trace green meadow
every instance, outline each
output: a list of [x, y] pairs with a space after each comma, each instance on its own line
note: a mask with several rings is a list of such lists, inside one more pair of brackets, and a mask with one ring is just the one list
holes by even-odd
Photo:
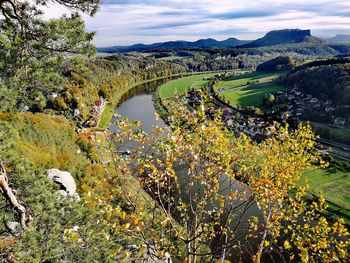
[[254, 82], [265, 83], [270, 82], [278, 78], [281, 74], [272, 73], [260, 72], [251, 72], [253, 73], [248, 73], [237, 76], [233, 76], [228, 78], [223, 81], [219, 82], [219, 83], [216, 88], [218, 90], [225, 90], [250, 85]]
[[244, 108], [244, 107], [251, 106], [260, 107], [263, 102], [263, 98], [265, 94], [274, 93], [278, 91], [282, 91], [285, 90], [285, 87], [277, 85], [269, 84], [261, 84], [259, 85], [253, 85], [247, 86], [240, 88], [235, 89], [231, 91], [223, 93], [220, 96], [223, 100], [234, 106], [239, 105]]
[[281, 74], [261, 72], [252, 72], [254, 73], [249, 73], [238, 76], [233, 76], [219, 82], [219, 83], [216, 87], [216, 91], [219, 92], [221, 98], [225, 101], [234, 106], [240, 105], [242, 107], [253, 106], [258, 107], [262, 105], [264, 95], [267, 94], [276, 92], [281, 90], [285, 90], [285, 87], [278, 85], [276, 85], [273, 81], [277, 79]]
[[168, 99], [175, 96], [180, 95], [182, 95], [189, 91], [191, 87], [198, 89], [206, 86], [208, 82], [208, 81], [203, 79], [206, 77], [210, 78], [220, 73], [209, 73], [207, 74], [202, 74], [191, 76], [185, 77], [178, 79], [170, 81], [160, 87], [159, 92], [159, 97], [162, 99]]
[[346, 171], [343, 171], [335, 167], [331, 167], [326, 169], [320, 169], [304, 172], [299, 182], [300, 187], [306, 184], [310, 185], [309, 192], [314, 195], [318, 196], [322, 193], [324, 197], [327, 202], [328, 207], [325, 214], [333, 218], [343, 217], [348, 225], [350, 225], [350, 173]]
[[350, 210], [350, 172], [342, 171], [334, 167], [325, 169], [321, 169], [305, 172], [302, 177], [300, 181], [300, 185], [309, 184], [310, 186], [310, 192], [316, 195], [323, 194], [326, 200], [339, 206]]

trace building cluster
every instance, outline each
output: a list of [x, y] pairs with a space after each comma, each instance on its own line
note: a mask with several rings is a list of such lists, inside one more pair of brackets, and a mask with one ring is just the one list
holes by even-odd
[[276, 131], [275, 125], [267, 121], [260, 117], [256, 116], [251, 116], [246, 114], [242, 114], [237, 110], [232, 108], [224, 107], [220, 109], [222, 113], [222, 119], [225, 125], [229, 130], [233, 131], [236, 136], [238, 136], [243, 133], [250, 137], [259, 142], [263, 141], [263, 140], [271, 137]]
[[[335, 113], [336, 107], [332, 100], [323, 100], [304, 93], [296, 87], [286, 92], [280, 91], [273, 94], [274, 98], [273, 104], [269, 111], [262, 116], [252, 114], [244, 110], [240, 110], [230, 106], [221, 100], [215, 93], [212, 88], [208, 87], [208, 93], [209, 97], [215, 97], [210, 103], [206, 103], [206, 113], [208, 117], [213, 119], [220, 111], [222, 114], [222, 120], [227, 128], [234, 132], [237, 136], [242, 133], [247, 135], [257, 141], [261, 141], [272, 136], [277, 131], [273, 121], [287, 121], [293, 127], [300, 123], [306, 111], [316, 112], [318, 116], [321, 111], [330, 116], [331, 125], [342, 128], [349, 126], [346, 120]], [[203, 98], [200, 92], [193, 90], [187, 94], [186, 99], [189, 106], [192, 110], [196, 110], [203, 102]], [[350, 105], [343, 105], [344, 110], [350, 110]]]
[[[271, 137], [276, 131], [274, 124], [267, 121], [260, 117], [247, 114], [239, 110], [224, 104], [217, 100], [213, 100], [209, 103], [206, 103], [206, 114], [209, 118], [214, 119], [218, 112], [221, 112], [221, 117], [225, 127], [232, 131], [236, 136], [238, 136], [243, 133], [255, 140], [259, 142]], [[187, 100], [189, 107], [193, 110], [195, 110], [203, 103], [202, 96], [199, 92], [195, 91], [190, 91], [187, 96]]]
[[[282, 119], [289, 119], [293, 118], [299, 120], [303, 115], [306, 110], [313, 111], [319, 115], [322, 111], [329, 116], [332, 124], [338, 127], [342, 128], [347, 126], [347, 122], [344, 118], [334, 115], [335, 106], [332, 100], [324, 100], [316, 98], [309, 94], [305, 94], [297, 88], [295, 88], [285, 92], [280, 91], [275, 94], [276, 99], [275, 104], [284, 105], [284, 110], [281, 110], [275, 113], [277, 115]], [[337, 107], [344, 107], [344, 110], [350, 111], [350, 105], [346, 105], [340, 106]]]

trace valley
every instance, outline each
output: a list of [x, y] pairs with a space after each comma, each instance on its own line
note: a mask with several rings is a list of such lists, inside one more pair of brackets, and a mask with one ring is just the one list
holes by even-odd
[[43, 1], [5, 0], [0, 2], [0, 259], [1, 263], [140, 262], [162, 263], [233, 262], [261, 263], [276, 262], [350, 262], [350, 49], [349, 20], [344, 13], [350, 8], [346, 1], [305, 3], [258, 0], [250, 3], [238, 0], [234, 4], [228, 1], [139, 1], [61, 0]]

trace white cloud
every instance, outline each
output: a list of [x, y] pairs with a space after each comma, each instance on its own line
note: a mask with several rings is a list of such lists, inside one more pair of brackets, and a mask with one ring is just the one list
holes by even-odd
[[[138, 0], [133, 1], [121, 0], [116, 1], [106, 0], [94, 19], [84, 15], [88, 30], [97, 31], [96, 46], [121, 45], [127, 45], [135, 43], [151, 43], [161, 41], [184, 39], [189, 40], [211, 37], [222, 39], [229, 37], [237, 37], [243, 39], [251, 39], [260, 37], [270, 30], [286, 28], [297, 28], [310, 29], [319, 34], [325, 34], [331, 32], [350, 33], [350, 1], [346, 0], [296, 0], [292, 2], [287, 0], [257, 0], [253, 1], [241, 0], [222, 0], [218, 1], [208, 0], [161, 0]], [[65, 9], [56, 7], [47, 10], [46, 17], [54, 17], [65, 12]]]

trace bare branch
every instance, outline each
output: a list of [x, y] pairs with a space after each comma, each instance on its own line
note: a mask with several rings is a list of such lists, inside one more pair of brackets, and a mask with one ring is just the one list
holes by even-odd
[[1, 160], [0, 161], [0, 188], [1, 192], [4, 197], [10, 204], [13, 208], [19, 212], [20, 216], [20, 222], [23, 229], [27, 228], [26, 227], [27, 216], [26, 213], [26, 208], [18, 202], [18, 200], [16, 196], [8, 184], [7, 180], [7, 176], [5, 168]]

